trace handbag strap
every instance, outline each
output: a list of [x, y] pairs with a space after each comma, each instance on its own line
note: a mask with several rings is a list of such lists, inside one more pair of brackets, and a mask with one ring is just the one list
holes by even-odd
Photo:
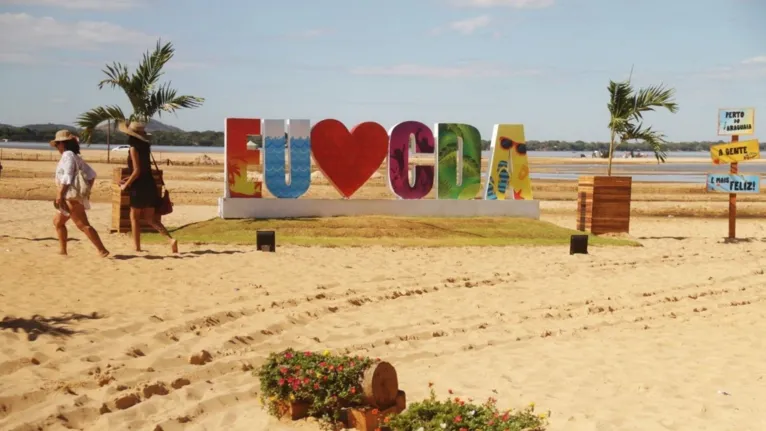
[[[150, 149], [150, 154], [151, 158], [156, 170], [159, 171], [161, 171], [160, 170], [153, 156], [153, 151], [152, 153]], [[164, 182], [163, 176], [161, 174], [160, 179], [161, 185], [166, 188], [167, 188]]]

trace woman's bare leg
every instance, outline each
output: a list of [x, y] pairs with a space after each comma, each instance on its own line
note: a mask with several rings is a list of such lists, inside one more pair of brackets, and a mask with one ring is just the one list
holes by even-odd
[[66, 226], [66, 223], [69, 219], [69, 217], [65, 216], [59, 212], [54, 216], [53, 223], [56, 230], [59, 242], [61, 255], [67, 255], [67, 248], [68, 234]]
[[170, 243], [171, 247], [171, 251], [174, 253], [178, 253], [178, 246], [177, 242], [169, 233], [162, 223], [155, 219], [155, 212], [154, 208], [148, 208], [143, 211], [144, 220], [162, 235], [168, 239]]
[[142, 252], [141, 247], [140, 235], [141, 233], [140, 229], [141, 227], [140, 222], [142, 217], [142, 209], [130, 207], [130, 219], [132, 235], [136, 252]]
[[84, 206], [79, 201], [67, 201], [70, 211], [70, 216], [75, 224], [88, 238], [97, 249], [99, 253], [103, 258], [109, 255], [109, 251], [104, 246], [97, 231], [90, 225]]

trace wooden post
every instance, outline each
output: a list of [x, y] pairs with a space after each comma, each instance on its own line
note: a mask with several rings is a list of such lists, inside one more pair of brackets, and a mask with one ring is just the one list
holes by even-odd
[[107, 163], [110, 164], [110, 136], [111, 124], [111, 120], [108, 120], [107, 135]]
[[[736, 236], [736, 203], [737, 193], [729, 193], [729, 211], [728, 215], [729, 219], [728, 236], [729, 239], [734, 239]], [[738, 174], [738, 163], [733, 161], [730, 165], [730, 174]], [[732, 135], [731, 140], [732, 143], [735, 143], [739, 141], [739, 135]]]

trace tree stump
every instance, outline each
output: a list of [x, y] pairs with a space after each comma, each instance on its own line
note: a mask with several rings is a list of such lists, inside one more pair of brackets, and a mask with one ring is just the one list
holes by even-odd
[[395, 404], [399, 390], [397, 373], [394, 367], [388, 362], [380, 362], [373, 365], [365, 371], [362, 381], [362, 387], [365, 404], [371, 406], [381, 409], [386, 409]]

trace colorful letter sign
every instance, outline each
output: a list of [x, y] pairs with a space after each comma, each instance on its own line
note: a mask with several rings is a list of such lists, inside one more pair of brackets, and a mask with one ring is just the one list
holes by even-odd
[[484, 188], [484, 199], [494, 200], [519, 199], [532, 200], [531, 183], [523, 125], [497, 124], [494, 128], [490, 151], [489, 169], [488, 178]]
[[743, 109], [720, 109], [718, 113], [718, 135], [722, 136], [741, 135], [751, 135], [755, 132], [754, 128], [755, 110], [752, 108], [745, 108]]
[[[262, 133], [264, 137], [264, 181], [269, 192], [277, 198], [297, 198], [305, 194], [310, 185], [311, 175], [310, 120], [288, 120], [288, 139], [285, 138], [285, 120], [262, 120]], [[287, 145], [290, 165], [288, 174], [285, 166]], [[289, 182], [287, 178], [289, 174]]]
[[759, 141], [757, 140], [752, 140], [715, 145], [711, 146], [711, 157], [714, 164], [723, 164], [736, 163], [760, 158], [760, 152]]
[[746, 193], [755, 194], [760, 193], [760, 177], [757, 175], [720, 174], [707, 174], [707, 192], [737, 193]]
[[410, 171], [409, 166], [409, 155], [411, 139], [414, 141], [416, 153], [434, 154], [434, 137], [430, 128], [422, 123], [414, 121], [407, 121], [396, 125], [391, 129], [388, 162], [388, 183], [391, 190], [394, 194], [403, 199], [420, 199], [426, 196], [432, 190], [434, 179], [434, 166], [416, 166]]
[[437, 146], [438, 162], [436, 179], [437, 195], [438, 199], [474, 199], [481, 188], [481, 139], [480, 134], [476, 128], [466, 124], [440, 123], [435, 126], [438, 131]]
[[227, 118], [225, 124], [226, 180], [226, 190], [228, 196], [240, 198], [261, 198], [261, 182], [249, 180], [247, 174], [249, 166], [260, 164], [260, 153], [259, 149], [248, 148], [249, 135], [261, 135], [261, 123], [260, 119]]
[[314, 158], [319, 168], [331, 184], [346, 198], [350, 198], [372, 175], [380, 166], [387, 155], [388, 143], [388, 133], [382, 126], [374, 122], [366, 122], [358, 124], [349, 132], [341, 122], [333, 119], [325, 119], [314, 125], [311, 131], [311, 142]]
[[[311, 126], [310, 120], [272, 120], [227, 118], [225, 124], [225, 140], [226, 168], [225, 198], [261, 198], [261, 182], [248, 178], [248, 168], [260, 164], [263, 151], [263, 179], [269, 192], [277, 199], [298, 199], [307, 192], [311, 183], [311, 155], [318, 168], [344, 199], [348, 199], [373, 176], [387, 158], [385, 171], [391, 192], [403, 200], [423, 199], [436, 187], [436, 200], [474, 200], [482, 189], [482, 143], [479, 131], [471, 125], [458, 123], [437, 123], [432, 129], [418, 121], [406, 121], [396, 124], [389, 133], [377, 122], [361, 122], [350, 131], [339, 120], [325, 119]], [[523, 125], [499, 124], [494, 127], [486, 184], [482, 194], [485, 200], [532, 200], [530, 176]], [[410, 168], [410, 153], [413, 149], [416, 154], [430, 155], [436, 164], [426, 163]]]

